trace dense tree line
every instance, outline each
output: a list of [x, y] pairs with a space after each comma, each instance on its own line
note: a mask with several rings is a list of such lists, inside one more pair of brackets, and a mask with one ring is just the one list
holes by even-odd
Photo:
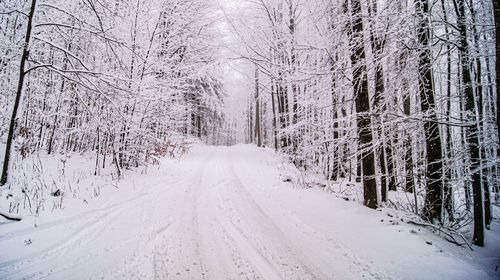
[[[491, 203], [500, 200], [498, 171], [499, 131], [499, 64], [500, 3], [489, 0], [409, 0], [397, 1], [363, 0], [257, 0], [239, 2], [239, 13], [230, 19], [231, 27], [244, 48], [230, 51], [249, 62], [253, 92], [248, 100], [245, 122], [245, 141], [272, 148], [287, 155], [298, 168], [315, 171], [332, 181], [348, 180], [361, 182], [364, 204], [371, 208], [393, 204], [399, 193], [405, 195], [413, 212], [429, 222], [458, 229], [473, 223], [473, 243], [482, 246], [492, 218]], [[6, 148], [0, 185], [8, 184], [11, 157], [18, 154], [23, 158], [34, 152], [59, 153], [85, 152], [95, 154], [95, 175], [102, 167], [112, 165], [120, 177], [124, 169], [151, 163], [158, 156], [178, 147], [180, 139], [192, 135], [212, 144], [230, 144], [236, 142], [237, 123], [228, 120], [222, 111], [224, 93], [216, 43], [218, 15], [207, 0], [88, 0], [68, 1], [46, 0], [6, 0], [0, 2], [0, 134]]]
[[326, 0], [261, 0], [245, 2], [251, 14], [245, 19], [233, 19], [235, 28], [244, 45], [244, 51], [239, 51], [240, 56], [251, 62], [255, 71], [255, 93], [251, 95], [246, 116], [246, 141], [273, 147], [287, 155], [300, 168], [317, 171], [330, 180], [357, 180], [362, 183], [365, 205], [372, 208], [391, 203], [391, 193], [400, 192], [408, 194], [413, 212], [430, 222], [452, 228], [461, 228], [473, 220], [473, 244], [484, 246], [484, 231], [491, 224], [491, 200], [499, 201], [498, 176], [498, 66], [495, 62], [499, 49], [498, 42], [495, 49], [495, 15], [498, 30], [499, 12], [498, 1], [482, 0], [399, 1], [355, 0], [330, 1]]
[[7, 143], [1, 185], [8, 183], [9, 159], [18, 152], [24, 157], [34, 152], [58, 153], [73, 152], [91, 152], [96, 154], [96, 175], [100, 168], [112, 164], [120, 177], [124, 169], [150, 163], [155, 155], [176, 147], [178, 139], [190, 134], [212, 143], [226, 143], [232, 134], [222, 134], [230, 125], [221, 110], [225, 93], [218, 72], [217, 52], [212, 41], [216, 33], [212, 25], [211, 7], [206, 0], [113, 0], [101, 1], [89, 0], [69, 1], [47, 0], [0, 1], [0, 101], [1, 107], [0, 134]]

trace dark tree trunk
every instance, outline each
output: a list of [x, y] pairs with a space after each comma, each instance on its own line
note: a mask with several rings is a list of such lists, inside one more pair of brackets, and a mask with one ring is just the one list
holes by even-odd
[[351, 3], [352, 22], [351, 23], [352, 27], [350, 39], [351, 49], [351, 60], [353, 67], [353, 83], [355, 98], [355, 104], [357, 116], [357, 123], [359, 138], [358, 144], [360, 149], [364, 150], [361, 157], [363, 172], [364, 203], [367, 207], [375, 209], [378, 206], [377, 191], [375, 176], [375, 162], [373, 148], [371, 147], [373, 139], [371, 124], [370, 105], [367, 74], [366, 67], [363, 30], [363, 23], [361, 15], [361, 5], [360, 0], [352, 0]]
[[335, 61], [332, 57], [330, 62], [331, 64], [330, 70], [331, 72], [331, 86], [330, 88], [332, 100], [332, 107], [333, 129], [333, 141], [331, 155], [330, 157], [332, 158], [331, 163], [329, 160], [328, 167], [331, 164], [331, 169], [328, 174], [329, 180], [337, 181], [339, 173], [339, 157], [340, 157], [338, 141], [339, 137], [339, 127], [338, 108], [337, 110], [338, 102], [338, 97], [335, 89], [336, 87], [336, 79], [335, 66], [337, 59], [335, 56]]
[[273, 124], [273, 132], [274, 144], [274, 148], [277, 153], [278, 150], [278, 146], [277, 125], [277, 121], [275, 99], [275, 90], [276, 88], [274, 80], [271, 80], [271, 96], [272, 104]]
[[496, 75], [496, 94], [497, 92], [496, 101], [496, 116], [497, 128], [498, 138], [500, 141], [500, 95], [499, 97], [500, 91], [500, 1], [496, 0], [492, 0], [493, 3], [494, 13], [496, 44], [496, 59], [495, 63]]
[[253, 114], [253, 104], [250, 99], [249, 106], [249, 110], [248, 108], [249, 116], [248, 118], [249, 122], [249, 139], [250, 143], [254, 143], [254, 131]]
[[[412, 136], [409, 132], [406, 136], [406, 152], [404, 153], [405, 169], [406, 174], [405, 179], [405, 191], [411, 193], [415, 192], [414, 176], [413, 171], [414, 167], [413, 158]], [[409, 92], [405, 97], [403, 101], [404, 113], [408, 118], [411, 114], [411, 100]]]
[[480, 146], [478, 124], [478, 117], [476, 113], [476, 109], [477, 105], [471, 78], [469, 55], [469, 47], [467, 39], [467, 31], [465, 11], [465, 0], [459, 0], [454, 3], [457, 5], [457, 18], [460, 35], [460, 48], [459, 48], [461, 67], [462, 79], [462, 87], [463, 93], [466, 99], [466, 110], [469, 117], [466, 121], [471, 123], [467, 129], [467, 137], [466, 142], [469, 149], [471, 166], [470, 166], [472, 181], [474, 220], [473, 243], [478, 246], [484, 246], [484, 214], [483, 193], [481, 184], [480, 159]]
[[2, 174], [0, 180], [0, 186], [7, 184], [12, 145], [14, 140], [14, 133], [16, 128], [16, 124], [17, 114], [21, 100], [21, 97], [24, 83], [24, 79], [27, 73], [25, 69], [25, 65], [29, 55], [29, 51], [30, 41], [32, 29], [32, 23], [34, 15], [37, 0], [32, 0], [29, 14], [28, 15], [28, 19], [26, 32], [24, 45], [21, 59], [20, 64], [19, 73], [19, 77], [15, 99], [8, 132], [7, 140], [2, 171]]
[[257, 67], [255, 70], [255, 137], [257, 142], [257, 146], [260, 147], [262, 146], [261, 131], [261, 117], [260, 106], [259, 85], [259, 70]]
[[[500, 91], [500, 1], [496, 0], [493, 0], [494, 18], [495, 29], [496, 45], [495, 49], [496, 54], [495, 58], [496, 58], [495, 62], [496, 90], [496, 117], [498, 141], [500, 141], [500, 95], [499, 97]], [[498, 202], [499, 189], [498, 182], [494, 186], [496, 190], [496, 198]], [[500, 155], [500, 148], [497, 152], [497, 156]], [[498, 166], [495, 166], [494, 170], [498, 170]]]
[[201, 139], [202, 135], [202, 125], [201, 112], [199, 112], [196, 117], [197, 119], [197, 127], [196, 125], [197, 129], [197, 137]]
[[387, 136], [388, 138], [386, 142], [385, 150], [386, 160], [385, 160], [387, 168], [387, 180], [388, 190], [391, 191], [396, 191], [396, 180], [394, 170], [395, 163], [394, 162], [392, 145], [393, 147], [393, 140], [391, 131], [388, 131]]
[[[486, 157], [486, 148], [483, 143], [480, 148], [480, 175], [484, 196], [484, 219], [485, 227], [489, 230], [492, 216], [491, 215], [490, 188], [489, 183], [487, 179], [488, 175], [488, 168], [484, 168], [484, 165]], [[482, 69], [481, 57], [475, 57], [476, 69], [476, 76], [475, 80], [477, 101], [476, 103], [478, 115], [477, 120], [478, 131], [480, 135], [484, 135], [483, 130], [486, 126], [486, 120], [483, 107], [484, 101], [483, 92]], [[474, 3], [470, 0], [469, 1], [469, 8], [472, 20], [472, 28], [475, 47], [477, 50], [480, 46], [480, 42], [479, 33], [477, 29], [476, 13], [474, 7]], [[484, 142], [484, 137], [479, 138], [479, 142]]]
[[370, 40], [372, 48], [374, 64], [375, 64], [375, 91], [374, 100], [375, 122], [379, 139], [381, 139], [381, 146], [376, 150], [379, 155], [379, 163], [381, 171], [381, 202], [387, 202], [387, 180], [388, 174], [386, 162], [385, 138], [383, 126], [383, 117], [385, 109], [384, 102], [384, 96], [383, 96], [385, 89], [383, 68], [381, 61], [381, 56], [384, 46], [381, 40], [376, 34], [375, 26], [376, 22], [374, 19], [377, 14], [377, 1], [375, 0], [368, 4], [368, 11], [371, 18], [370, 35]]
[[424, 218], [430, 221], [438, 220], [440, 223], [442, 219], [442, 192], [443, 188], [442, 183], [443, 168], [442, 163], [442, 146], [440, 134], [435, 108], [435, 94], [431, 58], [432, 60], [430, 41], [431, 29], [430, 31], [429, 6], [428, 0], [420, 0], [415, 2], [418, 21], [418, 29], [417, 31], [419, 44], [422, 49], [419, 54], [418, 61], [419, 86], [421, 107], [422, 112], [427, 115], [424, 121], [424, 126], [426, 141], [427, 176], [427, 191], [425, 199], [424, 213]]

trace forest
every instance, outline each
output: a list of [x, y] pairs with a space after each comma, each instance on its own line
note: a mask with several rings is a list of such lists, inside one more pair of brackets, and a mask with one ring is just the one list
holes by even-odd
[[[127, 182], [135, 171], [162, 164], [165, 157], [181, 160], [199, 145], [238, 147], [244, 144], [279, 155], [295, 175], [279, 180], [303, 189], [318, 188], [349, 201], [357, 201], [371, 211], [389, 209], [408, 216], [413, 226], [433, 231], [447, 240], [465, 248], [489, 247], [494, 250], [498, 234], [491, 233], [500, 219], [500, 172], [499, 167], [500, 107], [500, 2], [496, 0], [148, 0], [1, 0], [0, 5], [0, 155], [3, 160], [0, 181], [0, 216], [11, 222], [57, 208], [63, 209], [63, 199], [80, 199], [74, 172], [65, 174], [65, 165], [82, 159], [81, 171], [98, 181]], [[45, 165], [53, 161], [58, 167], [58, 179], [43, 179]], [[60, 197], [60, 203], [48, 206], [49, 197]], [[59, 178], [70, 187], [63, 190]], [[101, 192], [93, 188], [93, 196], [97, 198]], [[5, 265], [0, 257], [0, 276]]]
[[334, 181], [346, 179], [363, 183], [363, 204], [371, 208], [393, 204], [390, 191], [410, 193], [412, 198], [408, 210], [430, 222], [457, 229], [473, 222], [473, 244], [484, 245], [484, 231], [490, 227], [492, 217], [491, 204], [499, 202], [498, 159], [498, 100], [495, 95], [499, 88], [499, 66], [495, 62], [500, 46], [495, 39], [499, 18], [497, 1], [379, 1], [375, 0], [327, 1], [258, 1], [247, 6], [258, 11], [253, 19], [247, 23], [247, 36], [241, 36], [247, 51], [243, 56], [252, 62], [255, 68], [255, 90], [249, 99], [246, 112], [245, 141], [271, 147], [287, 155], [295, 165], [306, 170], [311, 169]]

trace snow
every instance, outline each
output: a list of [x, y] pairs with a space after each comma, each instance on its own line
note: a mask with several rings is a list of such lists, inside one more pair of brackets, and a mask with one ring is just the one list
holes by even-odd
[[46, 211], [37, 216], [25, 216], [21, 222], [1, 222], [0, 227], [0, 279], [307, 279], [497, 279], [500, 273], [494, 270], [500, 259], [500, 227], [495, 220], [492, 230], [487, 232], [487, 247], [473, 250], [452, 245], [433, 233], [388, 216], [386, 210], [376, 211], [364, 207], [357, 202], [349, 202], [317, 189], [299, 189], [281, 179], [280, 168], [284, 160], [270, 150], [249, 145], [239, 145], [231, 147], [217, 147], [195, 144], [189, 154], [179, 159], [162, 159], [160, 166], [148, 168], [147, 172], [131, 171], [114, 187], [103, 188], [99, 196], [84, 203], [79, 199], [68, 198], [62, 210]]

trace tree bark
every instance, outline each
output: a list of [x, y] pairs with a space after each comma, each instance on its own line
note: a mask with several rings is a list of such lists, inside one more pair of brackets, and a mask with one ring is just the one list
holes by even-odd
[[274, 148], [277, 153], [278, 150], [278, 137], [277, 132], [278, 128], [277, 125], [277, 121], [275, 99], [275, 95], [276, 95], [275, 91], [276, 87], [274, 79], [272, 79], [271, 82], [271, 93], [272, 107], [272, 111], [273, 117], [272, 115], [273, 123], [273, 132], [274, 144]]
[[[481, 179], [482, 187], [484, 194], [483, 209], [484, 207], [484, 223], [486, 228], [489, 229], [491, 222], [491, 217], [490, 187], [487, 179], [488, 175], [488, 168], [484, 168], [484, 165], [487, 153], [484, 143], [485, 138], [484, 137], [485, 133], [483, 131], [487, 124], [483, 107], [484, 101], [482, 70], [482, 63], [480, 57], [474, 58], [476, 66], [475, 89], [476, 87], [475, 94], [477, 98], [475, 104], [476, 104], [478, 113], [476, 122], [479, 135], [483, 135], [482, 137], [478, 137], [478, 141], [480, 144], [480, 153], [479, 164], [480, 169], [479, 174]], [[469, 0], [469, 10], [471, 15], [474, 47], [479, 50], [480, 42], [479, 33], [477, 29], [476, 11], [475, 10], [473, 1]]]
[[331, 88], [330, 88], [332, 99], [332, 107], [333, 129], [333, 145], [331, 153], [332, 153], [331, 169], [329, 173], [329, 180], [337, 181], [339, 173], [339, 157], [340, 157], [338, 140], [339, 138], [339, 124], [338, 111], [337, 106], [338, 108], [338, 97], [335, 88], [336, 88], [335, 65], [336, 61], [331, 60], [331, 64], [332, 64], [330, 69], [332, 77], [331, 78]]
[[446, 170], [443, 194], [443, 208], [447, 215], [449, 221], [454, 221], [453, 210], [453, 196], [451, 180], [452, 180], [452, 167], [451, 163], [453, 159], [453, 147], [451, 139], [453, 130], [451, 123], [452, 121], [452, 107], [451, 84], [452, 69], [451, 66], [452, 62], [451, 55], [451, 50], [450, 37], [448, 22], [448, 15], [444, 0], [440, 0], [441, 4], [445, 26], [446, 50], [447, 61], [446, 62], [446, 84], [447, 110], [446, 112], [448, 125], [447, 123], [446, 130], [447, 140], [445, 144], [447, 168]]
[[386, 203], [388, 190], [387, 187], [387, 179], [389, 175], [387, 170], [386, 159], [386, 151], [385, 147], [386, 145], [385, 132], [383, 128], [383, 117], [385, 109], [384, 100], [384, 96], [383, 96], [385, 89], [384, 78], [384, 74], [381, 59], [381, 53], [383, 52], [384, 44], [376, 33], [375, 27], [376, 23], [375, 18], [377, 14], [377, 1], [375, 0], [368, 4], [368, 12], [371, 19], [370, 32], [370, 42], [372, 47], [374, 68], [375, 68], [375, 89], [374, 100], [375, 126], [377, 130], [379, 139], [381, 140], [381, 146], [376, 149], [378, 156], [379, 163], [381, 171], [381, 201]]
[[24, 83], [25, 75], [26, 77], [25, 65], [29, 55], [29, 48], [31, 36], [32, 28], [32, 23], [35, 11], [36, 3], [37, 0], [32, 0], [29, 14], [28, 15], [28, 19], [26, 32], [22, 55], [20, 63], [19, 73], [19, 77], [15, 99], [8, 132], [7, 140], [2, 171], [2, 175], [0, 179], [0, 187], [6, 184], [8, 180], [8, 176], [10, 159], [13, 141], [14, 141], [14, 133], [16, 128], [16, 124], [17, 114], [21, 100], [21, 97]]
[[262, 146], [261, 131], [261, 117], [260, 106], [259, 85], [259, 70], [257, 67], [255, 70], [255, 137], [257, 142], [257, 146], [260, 147]]
[[[406, 176], [405, 177], [405, 191], [407, 192], [414, 193], [415, 191], [414, 176], [413, 171], [414, 167], [413, 156], [412, 137], [410, 133], [407, 133], [405, 140], [406, 147], [404, 155], [405, 167]], [[411, 98], [409, 92], [404, 98], [403, 102], [404, 112], [405, 116], [409, 117], [411, 114]]]
[[418, 59], [418, 69], [421, 109], [427, 118], [423, 120], [426, 140], [426, 147], [427, 169], [426, 175], [427, 181], [427, 191], [425, 199], [424, 213], [424, 218], [432, 222], [436, 220], [441, 222], [442, 218], [442, 206], [443, 202], [442, 197], [442, 177], [443, 173], [442, 158], [442, 148], [441, 137], [435, 110], [435, 93], [431, 59], [432, 59], [431, 50], [430, 34], [429, 5], [428, 0], [420, 0], [415, 2], [418, 21], [417, 31], [419, 44], [422, 49], [419, 54]]
[[359, 139], [358, 143], [360, 149], [364, 149], [361, 157], [363, 172], [364, 206], [375, 209], [378, 206], [377, 191], [375, 176], [375, 162], [373, 148], [371, 147], [373, 139], [371, 124], [369, 91], [366, 67], [363, 30], [363, 23], [361, 15], [361, 5], [360, 0], [351, 0], [351, 24], [352, 26], [350, 39], [351, 51], [351, 59], [353, 70], [353, 83], [355, 99], [355, 104], [357, 116], [357, 123]]
[[457, 18], [460, 35], [460, 45], [459, 49], [461, 66], [462, 80], [462, 90], [466, 99], [466, 110], [469, 117], [466, 121], [472, 123], [467, 128], [467, 135], [466, 142], [469, 149], [471, 166], [470, 166], [472, 181], [474, 219], [473, 244], [480, 246], [484, 246], [484, 213], [483, 192], [481, 182], [480, 146], [478, 124], [478, 116], [476, 112], [477, 105], [472, 82], [470, 70], [469, 47], [467, 37], [467, 31], [465, 11], [465, 0], [459, 0], [454, 2], [457, 6]]
[[496, 75], [496, 115], [497, 131], [499, 142], [500, 140], [500, 96], [499, 98], [500, 90], [500, 1], [496, 0], [492, 0], [493, 4], [494, 14], [495, 29], [496, 43], [496, 59], [495, 63]]

